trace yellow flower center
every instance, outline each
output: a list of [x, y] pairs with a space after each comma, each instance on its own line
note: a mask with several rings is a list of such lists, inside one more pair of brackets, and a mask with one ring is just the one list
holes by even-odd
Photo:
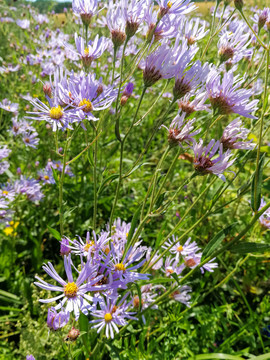
[[167, 7], [170, 8], [172, 7], [172, 2], [170, 0], [167, 4]]
[[126, 236], [127, 238], [129, 233], [127, 231]]
[[124, 271], [126, 270], [126, 268], [123, 263], [119, 263], [115, 265], [115, 270]]
[[179, 252], [179, 253], [183, 251], [183, 247], [181, 244], [178, 248], [177, 246], [177, 252]]
[[71, 298], [72, 298], [76, 297], [78, 289], [78, 287], [74, 282], [70, 283], [71, 282], [67, 283], [64, 287], [64, 292], [66, 296], [66, 297]]
[[106, 322], [110, 322], [112, 320], [112, 316], [111, 313], [106, 313], [104, 317], [104, 318]]
[[91, 241], [84, 246], [84, 251], [88, 252], [90, 247], [94, 245], [95, 244], [94, 241]]
[[80, 101], [79, 106], [83, 106], [85, 107], [81, 109], [86, 113], [88, 113], [92, 111], [93, 109], [93, 107], [91, 101], [87, 99], [82, 99], [84, 100]]
[[87, 48], [85, 48], [84, 53], [85, 56], [89, 56], [89, 49]]
[[8, 195], [9, 192], [5, 190], [1, 193], [3, 193], [3, 195]]
[[107, 255], [109, 254], [110, 250], [109, 246], [108, 248], [107, 246], [104, 251]]
[[45, 180], [49, 180], [49, 176], [47, 175], [45, 175], [44, 178]]
[[55, 119], [57, 120], [61, 119], [63, 115], [63, 111], [61, 110], [63, 110], [60, 105], [57, 107], [52, 107], [49, 114], [51, 118], [51, 119]]

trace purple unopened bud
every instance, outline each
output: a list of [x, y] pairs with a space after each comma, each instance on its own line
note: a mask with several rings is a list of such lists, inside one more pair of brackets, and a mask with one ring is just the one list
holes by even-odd
[[35, 164], [36, 167], [38, 167], [40, 163], [38, 162], [40, 161], [36, 161]]
[[130, 82], [131, 83], [128, 83], [124, 90], [122, 95], [121, 98], [120, 102], [121, 106], [124, 106], [129, 98], [132, 94], [134, 88], [134, 84]]
[[17, 169], [17, 174], [20, 175], [22, 174], [21, 168], [19, 166]]
[[27, 355], [26, 358], [26, 360], [35, 360], [35, 357], [32, 355]]
[[69, 241], [68, 238], [63, 238], [61, 239], [60, 248], [60, 255], [65, 256], [63, 255], [68, 255], [71, 251], [70, 247], [67, 245], [69, 245]]
[[67, 13], [67, 9], [66, 6], [63, 10], [64, 13]]
[[37, 24], [35, 27], [36, 32], [38, 29], [39, 31], [40, 26]]
[[50, 308], [48, 309], [47, 322], [47, 326], [48, 326], [50, 330], [54, 330], [55, 331], [63, 327], [68, 323], [69, 319], [69, 313], [62, 310], [58, 313], [57, 312], [55, 309], [56, 308]]

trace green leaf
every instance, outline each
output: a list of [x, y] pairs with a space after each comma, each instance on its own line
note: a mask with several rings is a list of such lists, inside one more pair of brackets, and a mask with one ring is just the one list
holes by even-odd
[[12, 301], [14, 302], [21, 303], [21, 300], [15, 295], [11, 293], [7, 292], [3, 290], [0, 290], [0, 299], [1, 297], [4, 301], [8, 301], [8, 302]]
[[217, 354], [207, 354], [197, 355], [189, 358], [188, 360], [208, 360], [215, 359], [232, 360], [245, 360], [241, 357], [227, 354], [219, 353], [215, 353]]
[[87, 316], [82, 313], [80, 313], [79, 320], [79, 327], [81, 335], [80, 338], [82, 339], [85, 349], [88, 350], [89, 348], [88, 340], [88, 336], [89, 322]]
[[229, 234], [232, 229], [237, 223], [236, 222], [223, 229], [211, 240], [210, 241], [204, 249], [202, 258], [205, 258], [211, 255], [218, 247], [222, 242], [227, 235]]
[[179, 283], [179, 279], [176, 273], [172, 273], [171, 275], [173, 278], [177, 283], [178, 285]]
[[51, 167], [53, 175], [53, 177], [55, 181], [57, 186], [59, 186], [59, 174], [57, 170], [52, 167]]
[[112, 174], [109, 176], [104, 180], [103, 181], [100, 186], [99, 191], [98, 189], [98, 194], [101, 194], [105, 187], [107, 183], [111, 181], [111, 182], [116, 179], [119, 178], [119, 174]]
[[47, 226], [48, 231], [55, 237], [53, 238], [55, 238], [60, 241], [61, 241], [61, 236], [59, 232], [55, 229], [54, 229], [49, 226]]
[[263, 253], [269, 251], [270, 251], [270, 246], [269, 244], [265, 244], [249, 242], [241, 242], [230, 249], [232, 252], [240, 254], [253, 253]]
[[270, 353], [268, 353], [263, 355], [262, 355], [252, 358], [254, 360], [269, 360], [270, 358]]
[[[251, 207], [255, 212], [259, 209], [261, 201], [261, 192], [263, 173], [263, 169], [265, 154], [263, 154], [259, 162], [258, 169], [258, 175], [257, 172], [257, 168], [256, 170], [252, 181], [251, 192]], [[256, 199], [255, 196], [255, 185], [256, 187]], [[255, 180], [257, 177], [257, 184], [255, 184]]]

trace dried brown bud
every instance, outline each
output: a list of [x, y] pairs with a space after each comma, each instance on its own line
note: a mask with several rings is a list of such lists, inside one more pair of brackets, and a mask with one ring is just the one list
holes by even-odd
[[43, 89], [44, 94], [50, 97], [51, 99], [52, 95], [52, 91], [51, 87], [49, 83], [45, 83], [47, 84], [44, 84]]
[[72, 328], [69, 332], [67, 338], [71, 341], [75, 341], [78, 337], [80, 335], [80, 331], [77, 329], [73, 327]]

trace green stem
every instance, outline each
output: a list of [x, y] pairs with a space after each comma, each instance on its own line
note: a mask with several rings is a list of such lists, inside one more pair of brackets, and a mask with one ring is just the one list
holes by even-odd
[[[265, 73], [264, 96], [263, 94], [263, 105], [262, 114], [260, 120], [260, 128], [258, 144], [257, 150], [256, 165], [256, 169], [254, 183], [254, 196], [255, 202], [257, 202], [257, 190], [259, 178], [259, 171], [260, 153], [261, 149], [262, 137], [264, 121], [264, 115], [266, 111], [268, 103], [268, 96], [267, 92], [268, 88], [268, 83], [269, 69], [270, 61], [269, 50], [267, 50], [267, 57]], [[260, 205], [256, 203], [255, 207], [256, 207], [255, 212], [256, 213], [259, 206]]]
[[117, 115], [119, 107], [119, 101], [121, 89], [123, 76], [124, 57], [125, 52], [129, 39], [127, 36], [123, 47], [122, 57], [121, 60], [120, 77], [118, 92], [116, 103], [116, 115]]
[[113, 85], [115, 73], [115, 68], [116, 58], [117, 48], [118, 47], [114, 46], [113, 59], [113, 67], [112, 78], [112, 82], [111, 82]]
[[[98, 195], [97, 190], [97, 160], [98, 146], [98, 142], [96, 139], [94, 149], [94, 162], [93, 171], [94, 189], [94, 202], [93, 221], [93, 229], [95, 232], [96, 228], [96, 224], [97, 210], [97, 204], [98, 198], [97, 200]], [[95, 129], [94, 132], [96, 137], [98, 136], [97, 131], [97, 129]]]
[[67, 153], [69, 142], [67, 139], [65, 146], [64, 151], [64, 153], [63, 162], [61, 175], [59, 185], [59, 216], [60, 226], [60, 230], [61, 238], [64, 234], [63, 219], [63, 188], [65, 172], [66, 165]]

